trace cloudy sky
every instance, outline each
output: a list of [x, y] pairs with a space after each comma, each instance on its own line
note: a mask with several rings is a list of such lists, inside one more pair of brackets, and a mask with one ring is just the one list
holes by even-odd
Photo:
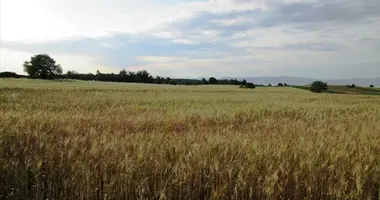
[[65, 70], [75, 70], [79, 72], [94, 72], [98, 69], [102, 72], [117, 72], [121, 69], [134, 70], [146, 69], [153, 74], [175, 77], [230, 76], [277, 76], [281, 75], [322, 78], [380, 77], [380, 0], [374, 0], [32, 0], [0, 0], [0, 14], [1, 60], [0, 71], [14, 71], [22, 74], [22, 63], [35, 53], [46, 53], [54, 57]]

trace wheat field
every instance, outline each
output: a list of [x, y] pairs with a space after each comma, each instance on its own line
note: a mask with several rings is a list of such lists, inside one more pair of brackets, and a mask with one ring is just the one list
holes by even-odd
[[241, 89], [236, 86], [175, 86], [69, 81], [58, 82], [48, 81], [3, 79], [0, 83], [0, 199], [95, 199], [259, 199], [380, 199], [380, 96], [317, 94], [293, 88], [264, 87], [253, 89]]

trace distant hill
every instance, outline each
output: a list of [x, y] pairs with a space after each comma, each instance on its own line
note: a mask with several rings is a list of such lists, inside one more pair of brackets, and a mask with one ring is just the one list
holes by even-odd
[[343, 85], [354, 84], [358, 86], [365, 86], [374, 85], [380, 87], [380, 77], [376, 78], [362, 78], [340, 79], [333, 79], [329, 80], [325, 79], [314, 79], [298, 77], [284, 76], [279, 76], [275, 77], [274, 76], [270, 77], [223, 77], [219, 79], [231, 79], [235, 78], [240, 79], [244, 79], [248, 81], [246, 82], [252, 82], [256, 84], [262, 84], [266, 85], [269, 83], [273, 84], [271, 85], [276, 85], [279, 83], [286, 83], [292, 85], [306, 85], [310, 84], [314, 81], [318, 80], [322, 80], [326, 82], [330, 85]]

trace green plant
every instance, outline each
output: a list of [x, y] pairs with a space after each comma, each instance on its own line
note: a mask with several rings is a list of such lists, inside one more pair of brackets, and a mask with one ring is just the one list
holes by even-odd
[[320, 81], [316, 81], [312, 83], [311, 86], [311, 91], [313, 92], [320, 93], [328, 89], [328, 86], [326, 82]]
[[23, 65], [24, 69], [24, 70], [31, 78], [48, 79], [54, 78], [62, 74], [62, 69], [60, 65], [55, 63], [57, 62], [47, 54], [38, 54], [34, 56], [32, 56], [30, 61], [25, 61]]
[[255, 87], [256, 86], [252, 83], [248, 83], [244, 86], [247, 88], [254, 89]]

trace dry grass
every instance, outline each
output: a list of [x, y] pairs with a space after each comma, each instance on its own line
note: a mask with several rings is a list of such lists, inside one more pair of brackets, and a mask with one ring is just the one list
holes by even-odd
[[226, 86], [199, 87], [163, 86], [128, 84], [111, 84], [84, 82], [66, 82], [62, 83], [22, 80], [0, 80], [0, 199], [294, 199], [379, 199], [380, 192], [380, 98], [376, 96], [364, 96], [317, 94], [292, 88], [259, 88], [249, 90]]

